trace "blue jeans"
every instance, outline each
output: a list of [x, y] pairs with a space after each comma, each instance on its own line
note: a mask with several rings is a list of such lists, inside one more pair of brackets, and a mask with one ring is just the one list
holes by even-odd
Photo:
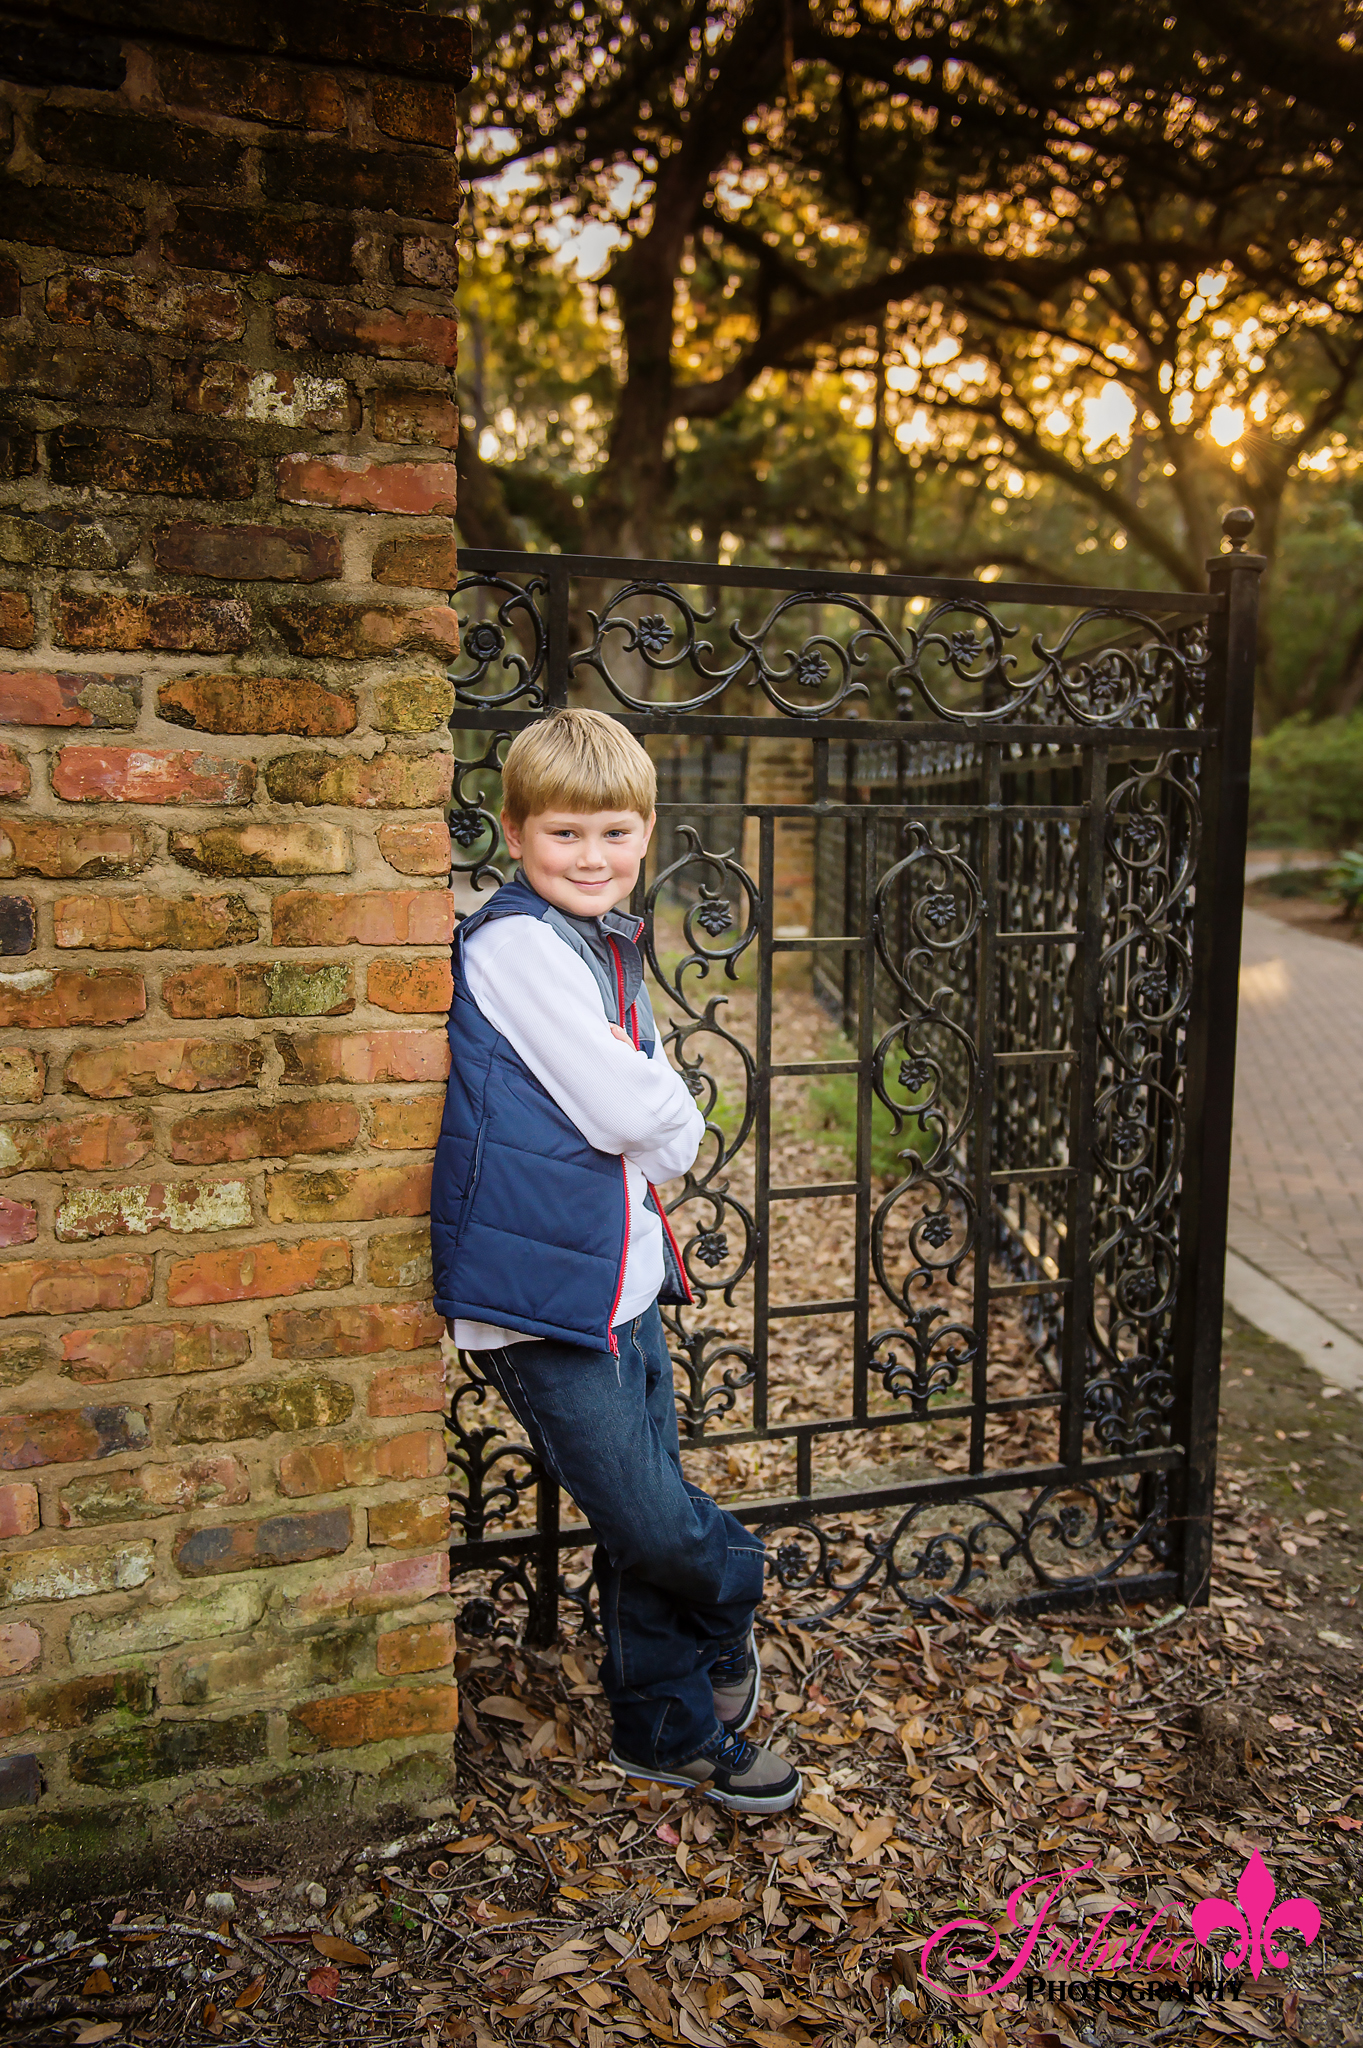
[[479, 1353], [479, 1362], [518, 1418], [546, 1471], [574, 1498], [597, 1538], [594, 1566], [607, 1651], [599, 1675], [613, 1714], [617, 1750], [635, 1762], [672, 1767], [693, 1759], [717, 1728], [709, 1672], [718, 1655], [746, 1635], [763, 1588], [762, 1540], [682, 1476], [671, 1363], [656, 1304], [631, 1323], [616, 1326], [619, 1354], [545, 1340]]

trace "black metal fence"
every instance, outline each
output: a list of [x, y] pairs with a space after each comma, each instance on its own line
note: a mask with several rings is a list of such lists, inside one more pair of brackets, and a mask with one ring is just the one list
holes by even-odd
[[[785, 1444], [793, 1483], [734, 1511], [773, 1535], [773, 1569], [819, 1613], [867, 1599], [924, 1607], [950, 1594], [1033, 1607], [1109, 1596], [1203, 1598], [1210, 1553], [1235, 1012], [1259, 559], [1236, 548], [1214, 560], [1205, 596], [732, 569], [702, 565], [466, 552], [455, 602], [466, 625], [456, 691], [455, 869], [485, 887], [501, 879], [495, 779], [507, 736], [568, 697], [608, 707], [651, 748], [660, 771], [659, 828], [639, 896], [669, 1049], [710, 1119], [701, 1159], [667, 1204], [697, 1299], [668, 1316], [684, 1448], [703, 1482], [735, 1446]], [[556, 1625], [563, 1554], [586, 1543], [466, 1355], [451, 1412], [455, 1578], [466, 1585], [465, 1628], [497, 1628], [522, 1600], [531, 1634], [546, 1640]], [[773, 1178], [773, 1102], [790, 1083], [837, 1075], [852, 1092], [855, 1166], [844, 1178], [787, 1185]], [[835, 1297], [789, 1300], [773, 1289], [772, 1237], [793, 1205], [822, 1202], [846, 1220], [848, 1289]], [[800, 960], [842, 1035], [825, 1057], [782, 1059], [772, 1049], [783, 979]], [[838, 1331], [813, 1410], [776, 1397], [791, 1326]], [[875, 1484], [850, 1484], [832, 1456], [851, 1432], [904, 1448]], [[1001, 1373], [999, 1331], [1022, 1303], [1032, 1342], [1026, 1375]], [[892, 1179], [874, 1173], [876, 1128], [888, 1120], [903, 1142]], [[1008, 1426], [1045, 1417], [1045, 1456]], [[961, 1452], [934, 1470], [933, 1445], [952, 1440]]]

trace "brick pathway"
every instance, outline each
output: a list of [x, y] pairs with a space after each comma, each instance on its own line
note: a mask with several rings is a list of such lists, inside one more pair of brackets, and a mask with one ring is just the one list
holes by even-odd
[[1350, 1334], [1363, 1341], [1363, 945], [1352, 947], [1291, 928], [1259, 912], [1246, 911], [1244, 925], [1229, 1238], [1233, 1251]]

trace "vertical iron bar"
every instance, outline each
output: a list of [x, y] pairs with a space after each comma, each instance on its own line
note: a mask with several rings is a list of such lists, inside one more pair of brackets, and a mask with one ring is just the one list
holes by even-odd
[[772, 1059], [772, 948], [774, 917], [775, 821], [769, 812], [759, 819], [758, 893], [759, 897], [758, 979], [754, 1085], [756, 1089], [754, 1136], [754, 1217], [757, 1243], [753, 1274], [753, 1343], [755, 1372], [752, 1411], [754, 1429], [766, 1430], [768, 1401], [770, 1257], [770, 1170]]
[[983, 748], [983, 795], [985, 805], [979, 863], [981, 914], [977, 951], [978, 967], [976, 1026], [978, 1094], [976, 1112], [974, 1191], [977, 1233], [973, 1277], [973, 1321], [975, 1348], [972, 1370], [969, 1469], [973, 1474], [984, 1471], [984, 1459], [990, 1319], [990, 1273], [994, 1236], [993, 1148], [998, 980], [997, 935], [1000, 919], [1001, 748], [991, 742]]
[[546, 707], [551, 710], [566, 705], [570, 678], [569, 647], [570, 631], [570, 571], [560, 560], [550, 556], [548, 563], [549, 592], [547, 610]]
[[536, 1486], [536, 1546], [534, 1554], [535, 1589], [527, 1613], [526, 1641], [541, 1648], [552, 1644], [558, 1632], [559, 1582], [560, 1495], [557, 1482], [541, 1471]]
[[867, 1418], [867, 1394], [871, 1272], [870, 1241], [872, 1218], [872, 1123], [873, 1109], [872, 1066], [876, 1038], [874, 988], [875, 967], [874, 914], [878, 834], [875, 828], [877, 813], [873, 806], [867, 809], [860, 836], [862, 929], [860, 939], [859, 1013], [857, 1047], [858, 1070], [854, 1271], [853, 1366], [853, 1414], [860, 1422]]
[[1237, 551], [1208, 561], [1210, 590], [1225, 603], [1211, 621], [1211, 649], [1204, 717], [1219, 743], [1203, 756], [1203, 840], [1193, 919], [1193, 985], [1188, 1036], [1186, 1114], [1187, 1139], [1180, 1211], [1178, 1292], [1174, 1340], [1176, 1389], [1171, 1421], [1175, 1439], [1184, 1446], [1185, 1466], [1176, 1478], [1172, 1509], [1175, 1531], [1181, 1530], [1181, 1598], [1187, 1605], [1205, 1604], [1209, 1593], [1215, 1477], [1241, 933], [1259, 589], [1266, 558]]
[[1079, 831], [1077, 929], [1081, 934], [1073, 979], [1072, 1047], [1076, 1055], [1070, 1097], [1068, 1156], [1072, 1174], [1060, 1266], [1070, 1285], [1064, 1300], [1061, 1353], [1060, 1459], [1076, 1473], [1083, 1459], [1085, 1393], [1095, 1284], [1091, 1256], [1095, 1191], [1096, 1102], [1098, 1089], [1098, 1022], [1102, 989], [1103, 923], [1103, 883], [1109, 750], [1094, 745], [1083, 762], [1082, 800], [1085, 808]]

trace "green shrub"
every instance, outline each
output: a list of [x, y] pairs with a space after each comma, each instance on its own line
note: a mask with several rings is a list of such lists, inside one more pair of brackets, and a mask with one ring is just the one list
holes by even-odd
[[1363, 838], [1363, 710], [1349, 716], [1311, 722], [1304, 717], [1288, 719], [1254, 742], [1250, 795], [1250, 834], [1260, 844], [1335, 848]]
[[1341, 904], [1345, 917], [1353, 917], [1363, 905], [1363, 848], [1343, 852], [1337, 865], [1330, 873], [1330, 885], [1332, 894]]

